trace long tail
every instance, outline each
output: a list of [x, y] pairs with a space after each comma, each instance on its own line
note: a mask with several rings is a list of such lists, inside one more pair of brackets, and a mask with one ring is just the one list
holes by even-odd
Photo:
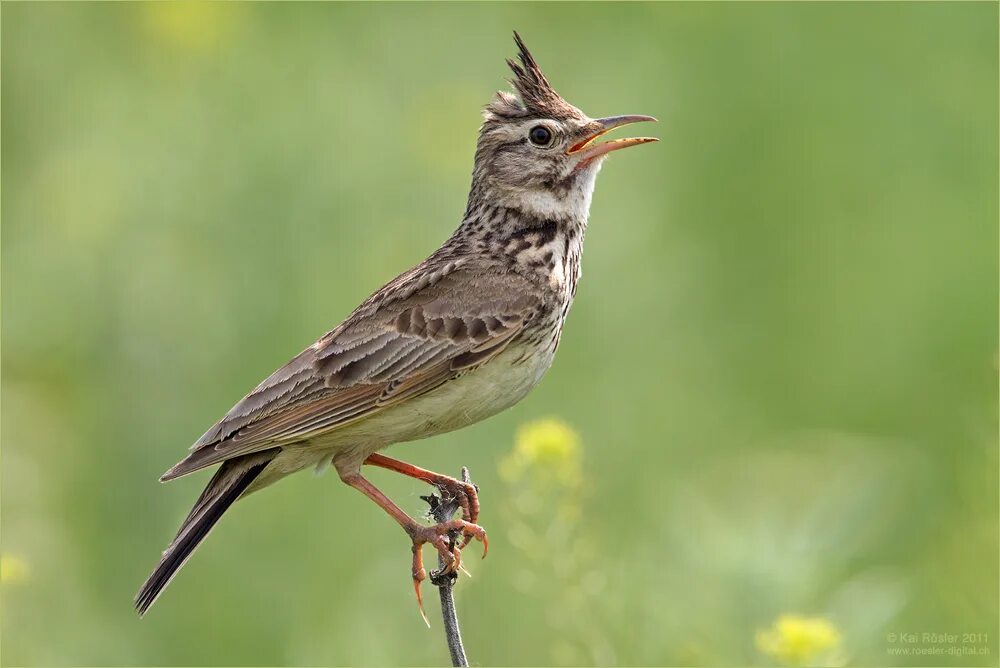
[[223, 463], [206, 487], [152, 573], [137, 593], [134, 603], [139, 616], [143, 616], [228, 508], [241, 496], [277, 454], [277, 449], [233, 459]]

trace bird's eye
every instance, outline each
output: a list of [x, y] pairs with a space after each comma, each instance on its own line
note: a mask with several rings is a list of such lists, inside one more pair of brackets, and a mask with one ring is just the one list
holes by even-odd
[[529, 140], [537, 146], [546, 146], [552, 142], [552, 134], [550, 130], [543, 126], [539, 125], [532, 128], [529, 132]]

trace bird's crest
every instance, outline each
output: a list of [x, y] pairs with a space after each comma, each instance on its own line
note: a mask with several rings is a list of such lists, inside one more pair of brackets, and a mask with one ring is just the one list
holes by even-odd
[[580, 111], [564, 99], [553, 89], [518, 33], [514, 31], [514, 39], [519, 51], [518, 55], [519, 63], [511, 59], [505, 60], [515, 76], [509, 81], [517, 92], [517, 96], [502, 91], [497, 93], [494, 99], [486, 108], [486, 112], [501, 117], [521, 117], [538, 115], [554, 118], [564, 118], [583, 115]]

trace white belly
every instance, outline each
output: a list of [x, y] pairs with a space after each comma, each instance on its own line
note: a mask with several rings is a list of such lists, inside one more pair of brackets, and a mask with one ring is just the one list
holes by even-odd
[[511, 347], [484, 365], [426, 394], [383, 411], [348, 429], [369, 435], [386, 443], [410, 441], [458, 429], [483, 420], [512, 406], [523, 398], [539, 381], [551, 364], [552, 355], [530, 357], [514, 365], [512, 361], [521, 359], [523, 351], [520, 347]]

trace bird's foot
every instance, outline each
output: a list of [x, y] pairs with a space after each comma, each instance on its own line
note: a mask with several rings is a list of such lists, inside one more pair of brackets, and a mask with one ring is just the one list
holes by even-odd
[[[428, 576], [423, 564], [422, 547], [426, 544], [434, 545], [444, 566], [439, 570], [432, 573], [432, 579], [445, 575], [457, 573], [461, 566], [461, 549], [474, 539], [483, 543], [483, 559], [488, 551], [488, 540], [486, 532], [482, 527], [463, 519], [454, 519], [427, 527], [416, 523], [406, 531], [411, 536], [413, 557], [412, 564], [412, 575], [416, 597], [421, 616], [429, 626], [422, 599], [421, 584]], [[460, 546], [454, 545], [458, 535], [463, 535], [463, 544]]]
[[[478, 487], [470, 483], [446, 476], [440, 475], [433, 483], [442, 496], [442, 501], [446, 503], [450, 500], [457, 502], [462, 511], [462, 518], [465, 522], [475, 525], [478, 520], [480, 505], [478, 497]], [[464, 549], [476, 536], [464, 532], [462, 542], [458, 549]]]

